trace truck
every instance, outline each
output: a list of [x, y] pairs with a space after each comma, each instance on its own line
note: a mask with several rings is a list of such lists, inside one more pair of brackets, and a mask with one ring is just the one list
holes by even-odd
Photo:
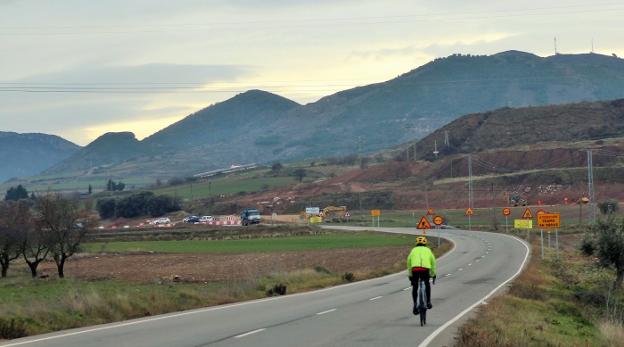
[[242, 211], [240, 215], [241, 221], [242, 226], [247, 226], [251, 224], [259, 224], [261, 220], [261, 216], [259, 211], [257, 209], [253, 208], [247, 208]]

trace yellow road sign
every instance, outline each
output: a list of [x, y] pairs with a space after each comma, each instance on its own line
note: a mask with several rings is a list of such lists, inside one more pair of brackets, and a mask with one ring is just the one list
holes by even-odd
[[511, 209], [509, 208], [503, 208], [502, 212], [504, 216], [508, 216], [511, 215]]
[[537, 216], [539, 228], [544, 229], [556, 229], [560, 228], [560, 214], [558, 213], [542, 213]]
[[519, 229], [532, 229], [533, 225], [533, 221], [530, 219], [515, 219], [514, 222], [514, 228]]
[[533, 219], [533, 215], [530, 209], [528, 208], [527, 207], [522, 216], [523, 219]]
[[417, 229], [431, 229], [431, 225], [430, 223], [424, 215], [420, 220], [417, 226]]
[[472, 208], [467, 208], [465, 212], [466, 216], [472, 216], [474, 212]]
[[375, 217], [379, 217], [381, 214], [381, 210], [377, 209], [373, 210], [371, 210], [371, 216]]

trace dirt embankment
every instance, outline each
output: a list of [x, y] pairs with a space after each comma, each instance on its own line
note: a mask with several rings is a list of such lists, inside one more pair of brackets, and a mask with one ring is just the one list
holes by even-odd
[[[116, 254], [92, 255], [72, 259], [66, 266], [66, 271], [70, 276], [85, 279], [114, 279], [141, 282], [156, 282], [164, 280], [171, 280], [177, 275], [181, 281], [203, 282], [252, 279], [278, 272], [283, 272], [320, 267], [334, 273], [353, 272], [369, 272], [394, 266], [398, 262], [403, 262], [410, 249], [409, 247], [382, 247], [384, 248], [362, 249], [319, 250], [295, 252], [230, 254], [134, 254], [120, 255]], [[41, 266], [44, 272], [54, 273], [54, 263], [47, 263]]]

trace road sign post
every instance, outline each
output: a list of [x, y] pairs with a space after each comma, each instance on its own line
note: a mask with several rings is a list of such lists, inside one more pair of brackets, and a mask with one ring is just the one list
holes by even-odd
[[508, 218], [511, 213], [511, 209], [507, 207], [503, 209], [502, 212], [505, 217], [505, 232], [508, 233]]
[[[560, 228], [560, 213], [551, 213], [543, 212], [537, 214], [538, 224], [541, 229], [548, 229], [548, 248], [551, 248], [551, 236], [550, 234], [552, 229], [555, 229], [555, 240], [556, 256], [559, 257], [558, 229]], [[543, 239], [542, 242], [542, 259], [544, 258], [543, 251]]]
[[549, 249], [552, 248], [551, 245], [551, 235], [550, 231], [547, 231], [548, 243], [548, 247]]
[[544, 257], [544, 240], [543, 229], [540, 229], [541, 241], [541, 258], [543, 261]]
[[465, 213], [468, 218], [468, 222], [469, 230], [473, 230], [471, 228], [471, 218], [474, 212], [472, 208], [470, 207], [466, 209]]
[[437, 247], [439, 248], [441, 243], [440, 234], [441, 225], [445, 222], [444, 221], [443, 217], [439, 216], [435, 216], [433, 219], [434, 224], [436, 225], [437, 233]]
[[377, 222], [377, 227], [380, 227], [380, 220], [381, 210], [377, 209], [373, 210], [371, 210], [372, 224], [374, 228], [375, 226], [375, 217]]

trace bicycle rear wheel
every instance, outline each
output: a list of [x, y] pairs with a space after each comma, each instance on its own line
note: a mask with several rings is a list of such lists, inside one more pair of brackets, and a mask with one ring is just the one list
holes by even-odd
[[421, 308], [420, 311], [420, 322], [421, 326], [427, 325], [426, 324], [426, 313], [427, 309], [425, 308]]

